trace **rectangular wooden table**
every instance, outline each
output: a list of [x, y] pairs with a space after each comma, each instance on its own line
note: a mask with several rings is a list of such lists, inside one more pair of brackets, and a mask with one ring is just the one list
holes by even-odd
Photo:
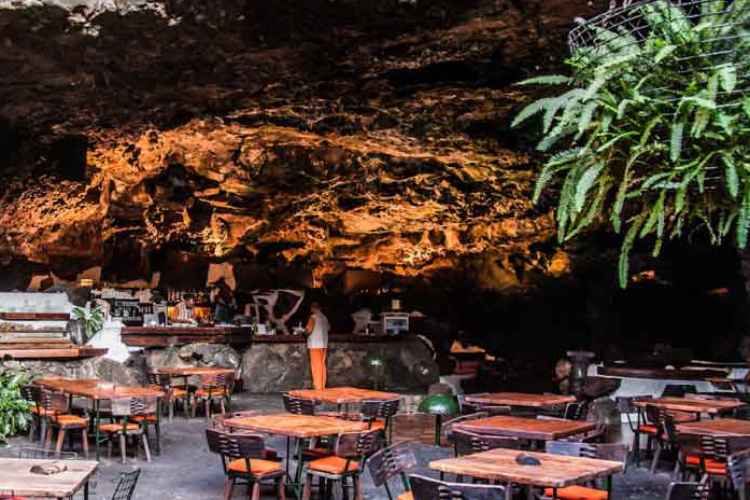
[[[62, 392], [67, 394], [92, 400], [95, 417], [95, 437], [96, 459], [100, 459], [100, 428], [100, 401], [107, 400], [141, 397], [147, 398], [151, 397], [159, 399], [165, 396], [163, 391], [150, 387], [123, 386], [115, 383], [96, 379], [76, 379], [47, 376], [34, 380], [34, 384], [51, 391]], [[156, 439], [156, 453], [160, 455], [160, 419], [161, 407], [157, 404], [157, 419], [155, 423]]]
[[680, 433], [704, 435], [718, 436], [727, 435], [741, 435], [750, 436], [750, 421], [727, 418], [719, 418], [714, 420], [707, 420], [687, 423], [678, 425], [677, 429]]
[[703, 414], [716, 415], [722, 413], [731, 411], [745, 407], [746, 404], [738, 400], [716, 400], [673, 397], [663, 397], [633, 401], [633, 405], [639, 408], [644, 408], [650, 405], [662, 408], [666, 410], [678, 411], [697, 414]]
[[92, 461], [67, 460], [59, 462], [66, 466], [67, 470], [58, 474], [48, 475], [33, 474], [29, 470], [35, 465], [45, 464], [57, 461], [52, 460], [0, 458], [0, 495], [33, 498], [72, 498], [78, 491], [83, 490], [85, 500], [89, 499], [88, 481], [97, 469], [98, 462]]
[[535, 441], [552, 441], [561, 439], [595, 430], [595, 422], [565, 420], [539, 419], [509, 416], [495, 416], [455, 424], [455, 429], [478, 434], [485, 434], [506, 436]]
[[[301, 480], [303, 460], [303, 439], [332, 436], [344, 433], [365, 431], [368, 427], [367, 423], [340, 419], [333, 417], [289, 414], [276, 414], [252, 417], [242, 417], [225, 420], [224, 425], [231, 429], [243, 430], [267, 434], [284, 436], [297, 439], [296, 453], [297, 467], [294, 484], [295, 492], [298, 498], [301, 496]], [[289, 440], [287, 440], [287, 472], [289, 463]]]
[[369, 400], [391, 400], [400, 398], [397, 394], [362, 389], [350, 387], [338, 387], [336, 388], [328, 388], [321, 390], [294, 390], [289, 392], [290, 395], [296, 398], [313, 400], [320, 402], [342, 405], [357, 403]]
[[[612, 461], [528, 452], [501, 448], [457, 458], [444, 459], [430, 462], [428, 467], [441, 472], [462, 475], [504, 483], [522, 484], [528, 487], [541, 487], [557, 489], [582, 483], [602, 477], [608, 477], [623, 470], [623, 463]], [[521, 453], [535, 457], [542, 463], [538, 466], [521, 465], [516, 462], [516, 457]]]
[[571, 403], [576, 401], [575, 397], [566, 395], [546, 394], [516, 393], [514, 392], [503, 392], [499, 393], [493, 393], [469, 395], [465, 397], [465, 402], [486, 405], [538, 408], [547, 408], [564, 404]]

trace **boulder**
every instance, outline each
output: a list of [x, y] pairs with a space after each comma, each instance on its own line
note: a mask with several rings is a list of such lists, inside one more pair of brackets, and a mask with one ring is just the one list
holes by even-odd
[[[402, 341], [384, 344], [376, 343], [332, 343], [329, 347], [327, 364], [328, 368], [328, 386], [337, 386], [373, 387], [374, 374], [364, 361], [369, 357], [380, 356], [386, 359], [385, 367], [386, 389], [421, 392], [426, 391], [429, 386], [437, 381], [437, 369], [431, 353], [424, 343], [415, 338], [410, 338]], [[252, 392], [272, 392], [311, 387], [311, 383], [308, 352], [304, 343], [258, 343], [244, 351], [242, 359], [242, 376], [245, 389]]]
[[110, 381], [123, 385], [142, 385], [147, 381], [144, 373], [136, 368], [122, 364], [106, 358], [100, 357], [83, 360], [69, 361], [57, 361], [27, 360], [23, 361], [11, 360], [2, 363], [0, 370], [25, 370], [30, 376], [47, 375], [81, 379], [94, 378]]
[[[172, 367], [197, 367], [201, 366], [229, 368], [235, 369], [240, 366], [241, 356], [236, 350], [226, 345], [197, 343], [178, 347], [157, 348], [147, 349], [131, 356], [126, 365], [142, 373], [144, 378], [149, 373], [161, 368]], [[196, 382], [191, 379], [191, 383]]]

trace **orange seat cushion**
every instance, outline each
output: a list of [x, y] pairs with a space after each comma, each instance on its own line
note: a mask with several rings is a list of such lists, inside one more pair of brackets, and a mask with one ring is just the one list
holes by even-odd
[[[557, 498], [568, 500], [608, 500], [608, 491], [574, 485], [567, 487], [557, 489]], [[545, 496], [552, 497], [554, 493], [553, 488], [547, 488], [545, 491]]]
[[639, 432], [648, 434], [652, 434], [654, 435], [658, 434], [658, 430], [656, 426], [650, 425], [640, 425], [638, 428]]
[[30, 409], [31, 412], [38, 415], [47, 415], [47, 413], [48, 413], [46, 409], [41, 407], [32, 406]]
[[308, 464], [308, 469], [311, 470], [325, 473], [336, 474], [349, 473], [359, 471], [359, 464], [355, 461], [348, 461], [342, 457], [332, 456], [313, 461]]
[[[708, 474], [713, 475], [718, 475], [722, 476], [727, 475], [727, 468], [725, 463], [723, 462], [711, 459], [705, 459], [705, 469]], [[686, 463], [690, 465], [694, 465], [701, 466], [701, 461], [700, 457], [696, 456], [686, 456]]]
[[187, 393], [187, 390], [183, 389], [172, 389], [172, 396], [175, 397], [185, 397]]
[[53, 422], [63, 427], [83, 426], [85, 427], [88, 423], [88, 419], [74, 415], [59, 415], [52, 418]]
[[145, 421], [152, 422], [156, 422], [157, 418], [155, 414], [151, 414], [147, 415], [138, 415], [130, 417], [130, 421], [131, 420], [135, 422], [141, 422]]
[[198, 397], [209, 397], [209, 395], [212, 397], [222, 397], [226, 395], [227, 391], [218, 387], [217, 389], [212, 389], [211, 391], [207, 390], [197, 390], [194, 394]]
[[[109, 424], [101, 425], [100, 430], [104, 432], [111, 433], [119, 432], [123, 430], [123, 423], [116, 423], [114, 424]], [[141, 427], [136, 423], [129, 423], [125, 426], [127, 431], [138, 431]]]
[[370, 425], [370, 429], [373, 430], [380, 430], [384, 429], [386, 425], [385, 421], [377, 420]]
[[[282, 467], [280, 463], [266, 460], [250, 459], [251, 475], [260, 476], [281, 471]], [[240, 473], [247, 473], [247, 459], [237, 459], [230, 462], [227, 466], [228, 470]]]
[[397, 497], [397, 500], [414, 500], [414, 497], [413, 492], [409, 491], [408, 491]]

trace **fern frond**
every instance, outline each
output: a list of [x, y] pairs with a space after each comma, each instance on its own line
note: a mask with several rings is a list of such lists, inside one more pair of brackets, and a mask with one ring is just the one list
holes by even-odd
[[684, 127], [684, 122], [680, 122], [672, 125], [671, 129], [670, 146], [670, 160], [675, 163], [679, 158], [681, 154], [682, 148], [683, 133]]
[[532, 78], [519, 82], [514, 84], [518, 86], [541, 85], [549, 85], [551, 86], [568, 84], [572, 82], [572, 78], [567, 76], [559, 75], [545, 75]]

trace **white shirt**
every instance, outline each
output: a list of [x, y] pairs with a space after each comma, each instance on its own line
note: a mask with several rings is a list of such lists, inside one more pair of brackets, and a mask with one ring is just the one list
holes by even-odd
[[326, 349], [328, 344], [328, 334], [330, 330], [330, 324], [326, 316], [321, 312], [316, 312], [313, 316], [315, 323], [312, 333], [309, 336], [307, 340], [307, 347], [310, 349], [314, 349], [319, 348]]

